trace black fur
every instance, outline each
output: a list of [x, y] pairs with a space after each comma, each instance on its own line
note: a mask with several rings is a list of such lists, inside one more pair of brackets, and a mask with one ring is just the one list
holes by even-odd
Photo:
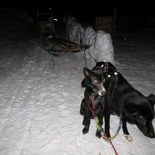
[[[129, 133], [127, 127], [127, 122], [133, 124], [135, 124], [142, 133], [147, 137], [151, 138], [155, 138], [154, 127], [153, 129], [152, 121], [154, 118], [154, 113], [155, 95], [153, 94], [148, 95], [150, 96], [145, 96], [137, 90], [125, 79], [121, 73], [117, 72], [115, 66], [109, 62], [108, 63], [108, 67], [106, 67], [106, 75], [104, 70], [103, 75], [106, 80], [104, 83], [104, 86], [106, 90], [106, 94], [104, 100], [103, 98], [103, 103], [99, 104], [104, 105], [103, 110], [102, 108], [101, 113], [103, 113], [105, 121], [105, 131], [108, 137], [110, 137], [110, 116], [111, 114], [115, 114], [122, 117], [122, 128], [127, 140], [132, 141], [132, 138]], [[83, 114], [86, 118], [85, 114], [89, 111], [87, 106], [86, 105], [81, 103], [81, 110], [80, 108], [81, 114]], [[100, 67], [106, 63], [104, 62], [97, 62], [95, 67], [92, 69]], [[81, 83], [82, 88], [83, 87], [87, 87], [86, 82], [86, 77]], [[102, 126], [102, 120], [100, 120], [100, 121]], [[85, 111], [82, 113], [83, 109]], [[88, 126], [88, 131], [89, 129], [89, 124]], [[90, 118], [93, 116], [89, 116]]]
[[[115, 78], [107, 78], [106, 82], [104, 84], [105, 89], [106, 87], [105, 106], [104, 110], [105, 120], [105, 131], [108, 137], [110, 137], [110, 114], [117, 114], [118, 116], [122, 115], [122, 125], [123, 133], [128, 136], [125, 137], [130, 141], [132, 141], [132, 137], [129, 134], [126, 123], [129, 122], [129, 123], [137, 125], [138, 129], [146, 136], [150, 138], [154, 138], [155, 136], [154, 130], [153, 128], [152, 121], [154, 118], [154, 110], [153, 106], [155, 102], [155, 95], [152, 94], [147, 97], [146, 97], [141, 93], [133, 87], [127, 81], [122, 75], [122, 74], [117, 72], [117, 75], [115, 75]], [[110, 69], [112, 74], [113, 69], [109, 68], [109, 73]]]
[[[83, 121], [83, 123], [84, 127], [82, 131], [84, 135], [85, 134], [88, 133], [90, 124], [90, 119], [94, 118], [94, 115], [98, 117], [99, 121], [99, 125], [102, 126], [103, 124], [103, 118], [104, 112], [103, 114], [104, 108], [104, 100], [106, 92], [104, 86], [103, 88], [103, 84], [105, 80], [104, 74], [106, 73], [107, 68], [107, 64], [104, 64], [104, 66], [95, 67], [91, 70], [87, 69], [89, 68], [84, 67], [83, 72], [85, 76], [85, 79], [81, 82], [81, 86], [84, 87], [85, 87], [84, 95], [84, 99], [82, 100], [80, 110], [80, 114], [84, 116]], [[96, 130], [96, 136], [99, 137], [101, 137], [101, 131]], [[93, 110], [94, 114], [93, 116], [91, 109], [90, 111], [90, 108]]]

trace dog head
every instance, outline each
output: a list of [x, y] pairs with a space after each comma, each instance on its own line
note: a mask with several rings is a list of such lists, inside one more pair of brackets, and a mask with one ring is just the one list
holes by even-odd
[[[110, 62], [106, 62], [100, 61], [98, 62], [97, 62], [95, 67], [93, 67], [93, 70], [100, 68], [103, 68], [103, 75], [105, 79], [110, 76], [111, 77], [116, 77], [116, 74], [114, 74], [118, 71], [116, 71], [116, 67]], [[85, 87], [86, 89], [86, 84], [85, 80], [86, 80], [85, 77], [81, 83], [81, 87]]]
[[152, 121], [154, 118], [154, 109], [155, 99], [155, 95], [151, 94], [147, 97], [144, 97], [140, 99], [136, 99], [132, 100], [134, 102], [129, 102], [128, 104], [124, 106], [125, 118], [129, 123], [136, 124], [139, 130], [146, 136], [150, 138], [155, 138], [154, 127], [153, 129]]
[[85, 78], [82, 82], [82, 84], [81, 82], [82, 87], [87, 87], [91, 88], [92, 92], [96, 93], [100, 96], [105, 96], [106, 92], [106, 91], [103, 85], [105, 81], [104, 73], [105, 74], [106, 74], [108, 65], [106, 62], [103, 66], [99, 67], [95, 67], [91, 70], [86, 67], [83, 68], [83, 72], [85, 76]]
[[106, 63], [107, 69], [107, 75], [105, 76], [114, 77], [115, 77], [117, 73], [116, 67], [110, 62], [106, 62], [100, 61], [101, 62], [97, 62], [95, 67], [100, 67], [105, 65]]

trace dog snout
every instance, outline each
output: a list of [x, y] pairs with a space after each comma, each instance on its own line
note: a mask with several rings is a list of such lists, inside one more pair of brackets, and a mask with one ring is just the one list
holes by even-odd
[[155, 138], [155, 135], [153, 127], [152, 130], [151, 129], [147, 135], [147, 137], [151, 138]]
[[106, 94], [105, 90], [104, 92], [103, 90], [101, 93], [101, 96], [105, 96]]
[[103, 96], [105, 96], [106, 95], [106, 91], [104, 87], [103, 86], [102, 84], [99, 92], [98, 90], [98, 95]]
[[154, 129], [152, 123], [153, 122], [148, 122], [144, 125], [137, 125], [141, 132], [147, 137], [151, 138], [155, 138], [155, 134]]
[[151, 137], [149, 138], [155, 138], [155, 136], [154, 132], [151, 132], [149, 136]]
[[151, 138], [155, 138], [155, 134], [154, 131], [152, 131], [148, 133], [144, 133], [145, 136]]

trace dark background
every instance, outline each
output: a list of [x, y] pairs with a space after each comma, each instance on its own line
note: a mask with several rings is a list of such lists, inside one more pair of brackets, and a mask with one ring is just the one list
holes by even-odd
[[7, 0], [0, 0], [7, 5], [21, 9], [23, 8], [27, 9], [30, 13], [34, 13], [37, 10], [44, 10], [50, 8], [51, 7], [55, 14], [61, 16], [65, 14], [70, 14], [73, 16], [82, 17], [82, 16], [86, 17], [90, 16], [109, 15], [113, 13], [113, 9], [116, 8], [118, 9], [120, 14], [126, 14], [128, 10], [133, 10], [134, 17], [135, 16], [154, 16], [155, 12], [154, 9], [154, 5], [148, 1], [142, 2], [133, 2], [128, 0], [128, 1], [119, 2], [107, 1], [109, 2], [103, 1], [84, 1], [79, 0], [79, 1], [74, 0], [70, 1], [64, 0], [66, 1], [57, 0], [53, 1], [45, 0], [36, 1], [24, 0], [11, 0], [13, 1]]
[[155, 15], [154, 6], [153, 2], [146, 1], [142, 2], [132, 1], [115, 2], [111, 1], [83, 1], [79, 0], [79, 1], [74, 0], [70, 1], [64, 0], [66, 1], [57, 0], [53, 1], [53, 0], [49, 1], [45, 0], [36, 1], [24, 0], [0, 0], [1, 4], [11, 7], [19, 9], [25, 9], [29, 14], [31, 16], [34, 18], [36, 17], [36, 12], [39, 11], [45, 12], [49, 10], [49, 8], [51, 8], [53, 13], [54, 18], [59, 18], [60, 22], [61, 21], [64, 15], [69, 15], [76, 18], [80, 23], [86, 22], [89, 24], [95, 23], [95, 17], [98, 16], [113, 16], [115, 8], [117, 11], [117, 16], [126, 16], [131, 19], [130, 20], [131, 23], [129, 24], [132, 28], [136, 28], [140, 26], [146, 26], [151, 25], [151, 27], [155, 27]]

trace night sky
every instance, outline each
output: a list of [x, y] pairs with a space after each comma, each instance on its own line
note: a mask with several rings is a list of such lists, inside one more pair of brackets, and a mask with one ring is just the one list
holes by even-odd
[[22, 9], [23, 8], [27, 9], [30, 12], [34, 12], [37, 10], [45, 10], [49, 8], [52, 8], [53, 12], [57, 15], [60, 15], [69, 14], [72, 16], [86, 17], [91, 16], [109, 15], [113, 14], [113, 9], [116, 8], [119, 10], [119, 13], [124, 14], [126, 14], [128, 10], [133, 10], [134, 15], [140, 15], [145, 16], [149, 15], [150, 16], [154, 16], [155, 12], [154, 9], [154, 5], [150, 3], [147, 4], [145, 0], [145, 2], [141, 2], [138, 4], [133, 1], [134, 2], [127, 0], [129, 1], [117, 2], [118, 3], [111, 1], [89, 1], [81, 0], [77, 1], [77, 0], [70, 1], [64, 0], [66, 1], [57, 0], [53, 1], [45, 0], [36, 1], [24, 0], [15, 0], [11, 1], [7, 0], [3, 0], [3, 4], [4, 3], [8, 5]]
[[5, 4], [5, 5], [13, 7], [20, 9], [26, 9], [29, 14], [34, 17], [35, 16], [37, 11], [44, 12], [48, 11], [50, 7], [51, 8], [53, 13], [53, 17], [56, 18], [63, 19], [61, 18], [65, 15], [69, 15], [76, 18], [78, 22], [84, 21], [88, 21], [93, 20], [94, 22], [95, 17], [100, 16], [113, 16], [114, 14], [114, 8], [116, 8], [117, 12], [117, 16], [130, 16], [130, 15], [132, 11], [132, 19], [135, 21], [139, 20], [141, 21], [152, 18], [155, 18], [154, 4], [153, 3], [140, 2], [138, 5], [138, 2], [133, 1], [129, 0], [121, 2], [105, 1], [89, 1], [81, 0], [77, 1], [77, 0], [70, 1], [64, 0], [66, 1], [59, 0], [51, 1], [53, 0], [48, 0], [36, 1], [36, 2], [28, 0], [12, 0], [14, 1], [6, 0], [0, 0], [0, 2], [6, 3]]

